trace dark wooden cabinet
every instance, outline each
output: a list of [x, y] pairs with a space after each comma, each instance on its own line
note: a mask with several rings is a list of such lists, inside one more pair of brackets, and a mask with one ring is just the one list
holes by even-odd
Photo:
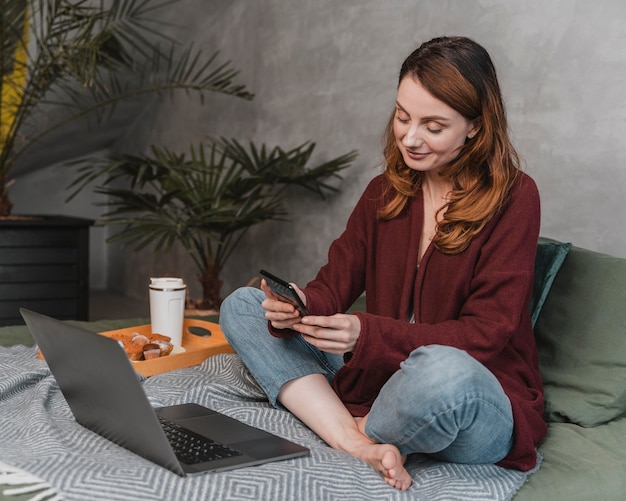
[[24, 324], [18, 308], [23, 307], [60, 319], [88, 320], [89, 304], [89, 228], [94, 222], [90, 219], [62, 216], [33, 216], [14, 220], [0, 220], [0, 325], [13, 325]]

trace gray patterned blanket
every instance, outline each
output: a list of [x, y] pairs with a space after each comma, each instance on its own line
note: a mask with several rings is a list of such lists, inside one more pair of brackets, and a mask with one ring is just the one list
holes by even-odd
[[[60, 497], [67, 500], [291, 500], [422, 500], [426, 501], [461, 500], [510, 500], [529, 475], [490, 465], [467, 466], [436, 462], [417, 455], [408, 459], [407, 467], [415, 481], [408, 492], [398, 492], [387, 486], [372, 468], [347, 454], [332, 449], [289, 413], [270, 407], [261, 390], [236, 355], [218, 355], [197, 366], [151, 377], [142, 382], [151, 403], [154, 407], [186, 402], [196, 402], [257, 427], [288, 438], [311, 449], [311, 456], [227, 472], [181, 478], [88, 431], [76, 423], [45, 362], [37, 359], [35, 348], [15, 347], [0, 349], [0, 462], [34, 475], [53, 488]], [[0, 498], [3, 489], [0, 471]]]

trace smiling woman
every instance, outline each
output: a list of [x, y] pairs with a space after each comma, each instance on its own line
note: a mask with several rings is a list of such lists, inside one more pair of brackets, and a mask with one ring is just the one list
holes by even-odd
[[[465, 142], [475, 136], [479, 127], [478, 119], [470, 120], [428, 92], [416, 79], [404, 78], [399, 85], [393, 129], [397, 145], [408, 168], [423, 172], [424, 181], [428, 179], [430, 183], [436, 183], [444, 178], [439, 175], [444, 168], [458, 156]], [[451, 183], [446, 182], [446, 192], [452, 189]]]
[[[445, 179], [451, 189], [446, 191], [441, 186], [434, 198], [437, 203], [445, 191], [445, 215], [440, 204], [436, 203], [439, 220], [434, 242], [443, 251], [453, 253], [462, 252], [472, 239], [501, 208], [520, 173], [518, 154], [510, 142], [505, 108], [495, 69], [487, 51], [481, 45], [469, 50], [464, 38], [443, 38], [433, 40], [411, 54], [402, 65], [399, 76], [397, 104], [405, 105], [415, 99], [410, 111], [431, 128], [430, 137], [436, 136], [438, 130], [445, 131], [431, 115], [447, 118], [447, 126], [452, 129], [454, 124], [460, 126], [457, 148], [446, 156], [448, 162], [439, 164], [441, 176], [429, 178], [441, 182]], [[390, 220], [401, 212], [417, 186], [425, 183], [425, 174], [406, 163], [405, 154], [417, 151], [403, 147], [396, 134], [396, 118], [405, 119], [408, 115], [398, 116], [397, 106], [390, 118], [385, 133], [385, 156], [388, 167], [384, 174], [395, 189], [394, 197], [381, 211], [380, 216]]]
[[423, 87], [417, 79], [407, 77], [402, 79], [399, 85], [393, 131], [397, 146], [407, 167], [420, 173], [421, 185], [424, 195], [424, 223], [418, 255], [418, 264], [436, 233], [438, 224], [442, 223], [445, 211], [450, 201], [449, 195], [454, 189], [452, 179], [445, 175], [445, 170], [459, 155], [467, 141], [471, 140], [477, 133], [480, 127], [478, 119], [468, 119], [442, 101], [436, 98]]
[[[264, 280], [259, 289], [239, 288], [224, 301], [219, 318], [224, 334], [276, 407], [286, 407], [332, 447], [349, 453], [371, 465], [391, 487], [406, 491], [413, 481], [405, 465], [408, 455], [418, 453], [452, 463], [494, 463], [528, 472], [537, 464], [536, 445], [544, 434], [542, 387], [529, 307], [539, 226], [539, 199], [535, 182], [517, 169], [517, 155], [510, 144], [497, 80], [489, 54], [478, 43], [463, 37], [444, 37], [426, 42], [411, 54], [401, 68], [395, 108], [386, 129], [385, 172], [371, 180], [348, 220], [345, 231], [330, 245], [327, 262], [304, 288], [294, 288], [309, 312], [304, 315], [276, 295]], [[349, 313], [350, 306], [365, 292], [366, 312]]]

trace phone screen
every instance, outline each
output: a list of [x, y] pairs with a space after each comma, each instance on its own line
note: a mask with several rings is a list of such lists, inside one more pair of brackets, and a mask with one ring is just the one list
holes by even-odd
[[271, 290], [284, 301], [294, 305], [301, 315], [305, 316], [309, 314], [304, 304], [291, 284], [264, 270], [260, 270], [260, 274], [266, 281]]

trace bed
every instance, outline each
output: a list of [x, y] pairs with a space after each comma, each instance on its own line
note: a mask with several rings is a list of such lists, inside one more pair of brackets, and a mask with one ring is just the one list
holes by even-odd
[[[25, 326], [0, 327], [0, 397], [2, 408], [0, 420], [0, 499], [15, 500], [29, 499], [106, 500], [277, 500], [426, 500], [431, 501], [461, 499], [486, 500], [510, 500], [532, 472], [524, 473], [491, 465], [457, 465], [433, 461], [419, 454], [408, 458], [407, 467], [415, 482], [407, 492], [396, 491], [385, 484], [378, 473], [361, 461], [329, 447], [288, 412], [271, 408], [262, 392], [236, 354], [220, 354], [209, 358], [199, 365], [142, 378], [143, 387], [154, 407], [194, 401], [249, 424], [287, 438], [310, 448], [310, 456], [225, 472], [182, 478], [143, 459], [87, 430], [76, 423], [45, 362], [39, 359], [31, 337]], [[114, 321], [72, 322], [94, 331], [101, 332], [146, 323], [145, 318]]]

